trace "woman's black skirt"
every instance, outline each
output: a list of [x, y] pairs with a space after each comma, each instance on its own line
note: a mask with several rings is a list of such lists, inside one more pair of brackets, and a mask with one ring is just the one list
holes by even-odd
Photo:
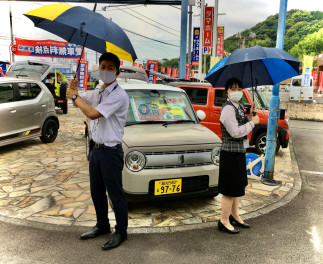
[[227, 196], [234, 197], [240, 197], [245, 195], [245, 188], [248, 184], [246, 168], [246, 162], [245, 153], [235, 152], [230, 152], [221, 150], [220, 156], [219, 175], [219, 181], [218, 185], [219, 189], [219, 193]]

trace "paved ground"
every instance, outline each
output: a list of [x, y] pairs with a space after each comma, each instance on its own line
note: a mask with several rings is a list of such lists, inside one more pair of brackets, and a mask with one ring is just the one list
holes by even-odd
[[[27, 225], [39, 226], [49, 229], [59, 229], [68, 226], [82, 227], [95, 225], [95, 211], [90, 197], [88, 173], [88, 163], [85, 156], [85, 146], [83, 116], [78, 109], [70, 107], [69, 114], [65, 115], [59, 113], [60, 125], [59, 135], [55, 142], [48, 144], [44, 144], [38, 139], [3, 147], [0, 150], [0, 212], [1, 220]], [[220, 216], [220, 203], [221, 195], [213, 199], [199, 198], [157, 203], [151, 203], [137, 204], [130, 209], [129, 216], [129, 233], [152, 233], [201, 228], [215, 225]], [[268, 186], [261, 183], [257, 180], [249, 180], [249, 184], [246, 190], [246, 194], [241, 201], [240, 211], [245, 219], [266, 213], [289, 202], [300, 191], [300, 183], [294, 180], [295, 172], [293, 168], [289, 148], [280, 151], [276, 157], [275, 166], [275, 179], [281, 182], [278, 186]], [[112, 227], [114, 225], [114, 214], [110, 208], [109, 213]]]

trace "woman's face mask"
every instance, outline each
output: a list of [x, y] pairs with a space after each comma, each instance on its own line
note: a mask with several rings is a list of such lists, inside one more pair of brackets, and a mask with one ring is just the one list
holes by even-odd
[[231, 101], [236, 103], [239, 102], [243, 95], [243, 92], [241, 91], [237, 91], [233, 92], [230, 92], [229, 97], [229, 98]]
[[116, 78], [116, 72], [109, 71], [105, 70], [101, 71], [99, 71], [100, 77], [103, 82], [107, 84], [112, 83]]

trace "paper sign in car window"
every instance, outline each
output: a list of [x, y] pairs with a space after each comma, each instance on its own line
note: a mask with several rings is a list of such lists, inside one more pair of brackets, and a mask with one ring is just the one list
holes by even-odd
[[[187, 119], [185, 112], [181, 106], [172, 106], [176, 103], [172, 103], [172, 99], [177, 99], [175, 98], [164, 98], [163, 96], [157, 97], [152, 97], [154, 98], [143, 96], [132, 96], [130, 101], [133, 113], [136, 121], [142, 121], [151, 120], [162, 121]], [[167, 101], [171, 102], [171, 106], [168, 105]]]

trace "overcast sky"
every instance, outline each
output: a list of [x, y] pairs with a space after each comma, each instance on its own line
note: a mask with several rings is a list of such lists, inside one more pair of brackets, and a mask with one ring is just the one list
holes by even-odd
[[[149, 6], [138, 5], [122, 6], [110, 5], [103, 12], [102, 7], [108, 5], [98, 4], [97, 11], [111, 19], [122, 27], [147, 37], [175, 45], [179, 46], [181, 14], [180, 6], [165, 6], [147, 5]], [[231, 36], [263, 21], [269, 16], [279, 13], [280, 0], [219, 0], [219, 13], [225, 13], [225, 15], [220, 15], [217, 24], [225, 26], [225, 37]], [[54, 2], [23, 2], [11, 1], [11, 7], [13, 19], [13, 35], [17, 37], [36, 40], [47, 39], [62, 40], [54, 35], [46, 32], [43, 30], [35, 28], [33, 24], [27, 17], [23, 16], [24, 13], [44, 5], [52, 4]], [[139, 62], [149, 59], [160, 60], [164, 58], [172, 59], [179, 56], [179, 47], [175, 47], [157, 42], [129, 33], [127, 34], [132, 42], [137, 54]], [[0, 1], [0, 15], [1, 19], [0, 34], [0, 60], [9, 60], [10, 29], [9, 22], [9, 2], [5, 1]], [[288, 9], [316, 10], [323, 11], [323, 0], [288, 0]], [[199, 17], [200, 9], [193, 6], [193, 26], [199, 26]], [[88, 59], [94, 63], [96, 54], [88, 49]], [[214, 5], [214, 0], [205, 0], [209, 7]], [[87, 8], [92, 9], [94, 4], [82, 4]], [[27, 57], [20, 56], [16, 56], [16, 60], [23, 60]], [[74, 5], [82, 5], [79, 3], [68, 3]]]

